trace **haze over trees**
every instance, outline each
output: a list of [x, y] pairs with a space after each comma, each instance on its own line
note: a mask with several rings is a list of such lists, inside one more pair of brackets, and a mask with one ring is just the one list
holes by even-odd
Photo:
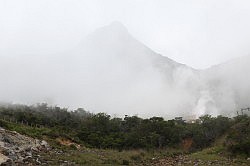
[[173, 118], [177, 116], [194, 116], [198, 117], [205, 114], [231, 116], [235, 115], [236, 110], [245, 107], [250, 103], [249, 88], [250, 80], [248, 76], [250, 58], [248, 56], [240, 58], [203, 70], [197, 70], [185, 65], [172, 60], [155, 52], [134, 38], [124, 26], [118, 22], [114, 22], [109, 25], [98, 29], [85, 38], [75, 47], [65, 52], [52, 55], [26, 55], [18, 57], [6, 56], [0, 56], [0, 79], [1, 83], [0, 90], [0, 100], [10, 102], [32, 104], [41, 102], [45, 102], [75, 109], [77, 105], [96, 112], [106, 112], [112, 115], [123, 116], [123, 112], [131, 116], [135, 114], [144, 117], [161, 116], [169, 118]]

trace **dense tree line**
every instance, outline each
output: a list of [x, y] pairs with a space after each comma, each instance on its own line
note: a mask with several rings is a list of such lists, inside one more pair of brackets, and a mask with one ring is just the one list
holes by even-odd
[[236, 155], [242, 154], [247, 156], [245, 157], [249, 157], [250, 155], [250, 117], [246, 115], [241, 115], [234, 118], [234, 124], [230, 129], [227, 136], [226, 141], [225, 143], [229, 151]]
[[[192, 150], [201, 149], [210, 145], [218, 138], [224, 134], [232, 126], [236, 123], [236, 120], [221, 116], [216, 117], [212, 117], [209, 115], [202, 116], [194, 123], [186, 123], [179, 119], [165, 120], [161, 117], [155, 117], [144, 119], [137, 116], [126, 116], [123, 118], [112, 117], [105, 113], [98, 113], [96, 114], [90, 113], [81, 108], [73, 111], [69, 111], [64, 108], [47, 106], [47, 104], [39, 104], [34, 106], [16, 105], [6, 105], [0, 107], [0, 114], [1, 118], [12, 118], [19, 123], [40, 125], [52, 129], [50, 133], [47, 133], [51, 138], [64, 137], [68, 138], [72, 140], [90, 147], [103, 148], [127, 149], [140, 148], [151, 149], [156, 148], [180, 147], [185, 146], [185, 141], [189, 140], [191, 146], [187, 149]], [[241, 136], [232, 133], [231, 139], [236, 139]], [[241, 124], [244, 125], [249, 125], [249, 117], [248, 119], [248, 124]]]

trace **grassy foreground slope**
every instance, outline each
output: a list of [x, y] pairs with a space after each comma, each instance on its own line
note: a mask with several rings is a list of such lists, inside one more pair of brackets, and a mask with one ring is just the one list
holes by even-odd
[[250, 118], [246, 115], [233, 118], [229, 118], [221, 116], [216, 117], [212, 117], [208, 115], [201, 117], [194, 123], [190, 124], [179, 119], [165, 120], [160, 117], [154, 117], [147, 119], [143, 119], [136, 116], [120, 118], [112, 118], [108, 115], [104, 113], [94, 114], [88, 112], [83, 109], [79, 109], [70, 112], [64, 108], [54, 107], [49, 107], [45, 104], [35, 106], [11, 105], [0, 107], [0, 126], [9, 130], [13, 130], [31, 137], [46, 140], [52, 146], [52, 150], [45, 153], [41, 153], [42, 158], [52, 165], [70, 164], [73, 165], [179, 165], [193, 165], [197, 164], [202, 165], [250, 165], [249, 161], [250, 153]]

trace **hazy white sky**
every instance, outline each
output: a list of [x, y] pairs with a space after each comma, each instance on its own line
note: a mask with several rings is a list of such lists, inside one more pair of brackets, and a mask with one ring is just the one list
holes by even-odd
[[132, 35], [155, 51], [171, 58], [177, 61], [191, 66], [197, 68], [205, 68], [228, 60], [238, 56], [249, 55], [250, 51], [250, 1], [246, 0], [143, 0], [58, 0], [0, 0], [0, 55], [6, 55], [21, 56], [25, 54], [44, 54], [53, 53], [69, 49], [78, 44], [87, 34], [92, 32], [97, 28], [108, 24], [114, 21], [119, 21], [123, 23]]

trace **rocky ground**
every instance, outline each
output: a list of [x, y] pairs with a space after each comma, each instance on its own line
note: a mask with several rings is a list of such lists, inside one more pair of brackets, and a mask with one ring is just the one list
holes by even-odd
[[188, 165], [193, 166], [208, 165], [215, 166], [228, 165], [232, 165], [232, 162], [230, 160], [226, 161], [204, 161], [197, 159], [199, 160], [192, 160], [185, 156], [179, 155], [181, 156], [172, 157], [168, 157], [157, 160], [152, 162], [152, 165], [155, 166], [177, 166]]
[[39, 154], [42, 151], [46, 151], [50, 150], [50, 148], [47, 142], [43, 140], [34, 139], [20, 134], [14, 131], [9, 131], [2, 128], [0, 128], [0, 165], [35, 165], [46, 164], [46, 161], [43, 161], [39, 159], [41, 158]]
[[167, 157], [153, 160], [151, 164], [149, 165], [156, 166], [238, 166], [243, 165], [241, 166], [246, 166], [250, 165], [250, 158], [244, 161], [241, 160], [241, 161], [233, 159], [226, 159], [226, 158], [222, 160], [207, 160], [195, 159], [191, 159], [190, 156], [186, 155], [177, 155], [179, 156], [171, 157]]

